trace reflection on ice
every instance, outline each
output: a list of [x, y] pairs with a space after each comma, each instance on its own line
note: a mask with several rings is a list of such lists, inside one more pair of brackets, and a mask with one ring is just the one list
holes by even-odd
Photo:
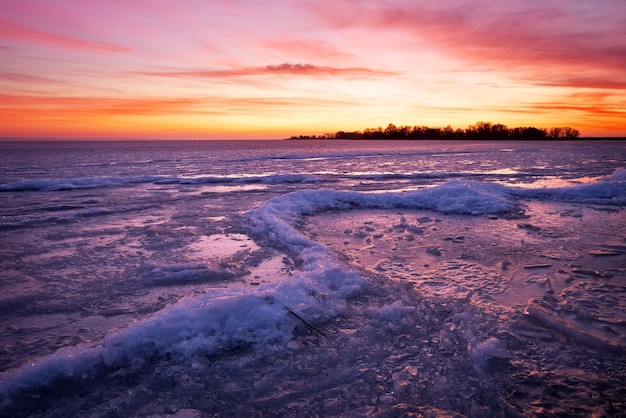
[[506, 175], [520, 174], [518, 173], [520, 173], [519, 169], [514, 169], [510, 168], [506, 167], [508, 168], [503, 168], [491, 170], [484, 171], [485, 174]]
[[594, 183], [602, 179], [602, 177], [587, 177], [565, 178], [554, 176], [545, 176], [541, 178], [535, 179], [529, 182], [524, 180], [517, 179], [513, 179], [513, 181], [497, 181], [501, 184], [530, 189], [545, 188], [550, 188], [569, 187], [580, 184]]
[[233, 185], [216, 185], [206, 186], [202, 187], [202, 193], [217, 193], [215, 194], [238, 192], [246, 191], [263, 190], [267, 188], [267, 187], [263, 185], [253, 184], [237, 184]]
[[253, 251], [260, 249], [247, 235], [241, 234], [225, 234], [227, 235], [216, 234], [202, 237], [196, 242], [189, 245], [189, 247], [196, 255], [200, 259], [208, 260], [225, 258], [233, 255], [237, 252], [246, 249]]

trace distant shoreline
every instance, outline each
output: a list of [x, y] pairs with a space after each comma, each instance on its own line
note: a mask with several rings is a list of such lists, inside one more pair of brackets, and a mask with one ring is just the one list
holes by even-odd
[[404, 141], [408, 142], [429, 141], [444, 141], [467, 142], [481, 142], [490, 141], [494, 142], [498, 141], [502, 142], [525, 141], [549, 142], [556, 141], [575, 141], [579, 142], [586, 141], [626, 141], [626, 137], [588, 137], [566, 138], [552, 139], [554, 138], [505, 138], [501, 139], [485, 138], [421, 138], [417, 139], [407, 138], [336, 138], [291, 137], [282, 139], [289, 141], [300, 141], [304, 140], [317, 141]]
[[576, 128], [566, 127], [538, 128], [530, 126], [510, 128], [503, 124], [480, 121], [463, 129], [456, 129], [449, 125], [444, 127], [414, 126], [397, 126], [390, 122], [386, 128], [379, 127], [375, 128], [367, 128], [362, 131], [340, 131], [318, 135], [303, 135], [293, 136], [288, 139], [358, 139], [363, 140], [376, 139], [407, 140], [426, 139], [435, 140], [439, 139], [458, 140], [503, 140], [510, 139], [517, 140], [576, 139], [580, 138], [580, 133]]
[[237, 139], [180, 139], [174, 138], [162, 139], [140, 138], [26, 138], [0, 138], [0, 144], [23, 143], [21, 144], [68, 143], [160, 143], [193, 142], [201, 143], [222, 142], [260, 142], [267, 141], [271, 142], [284, 141], [348, 141], [352, 142], [365, 141], [414, 142], [429, 141], [473, 142], [505, 142], [522, 141], [545, 142], [560, 141], [558, 142], [571, 141], [581, 142], [586, 141], [626, 141], [626, 137], [579, 137], [574, 139], [530, 138], [507, 138], [503, 139], [481, 138], [421, 138], [417, 139], [409, 138], [343, 138], [297, 137], [288, 137], [290, 138], [258, 139], [251, 138]]

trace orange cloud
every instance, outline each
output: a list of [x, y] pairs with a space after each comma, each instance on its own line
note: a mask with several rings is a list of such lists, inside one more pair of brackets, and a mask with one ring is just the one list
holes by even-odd
[[293, 131], [279, 126], [272, 128], [265, 127], [263, 120], [301, 108], [302, 103], [306, 101], [308, 114], [315, 109], [325, 110], [342, 106], [357, 106], [358, 103], [344, 100], [314, 99], [299, 97], [286, 98], [258, 97], [135, 98], [67, 97], [0, 94], [0, 122], [3, 137], [66, 136], [70, 137], [114, 135], [118, 137], [133, 136], [171, 136], [181, 132], [208, 135], [207, 131], [224, 138], [235, 133], [225, 131], [223, 126], [235, 124], [240, 132], [253, 131], [263, 129], [274, 132], [273, 137], [277, 137], [276, 132], [283, 132], [283, 136]]
[[232, 98], [224, 97], [176, 98], [117, 98], [36, 96], [0, 94], [0, 115], [12, 110], [17, 113], [29, 110], [55, 111], [64, 112], [71, 111], [68, 116], [80, 113], [134, 115], [156, 115], [195, 111], [199, 113], [220, 113], [229, 111], [233, 107], [241, 108], [245, 107], [256, 110], [260, 107], [290, 107], [300, 105], [306, 100], [308, 106], [317, 106], [324, 107], [332, 105], [354, 105], [358, 103], [347, 100], [315, 99], [300, 97], [287, 98], [257, 97], [248, 98], [244, 97]]
[[31, 110], [41, 110], [47, 112], [73, 112], [68, 117], [78, 114], [133, 114], [137, 115], [171, 113], [183, 108], [187, 109], [202, 102], [201, 100], [185, 98], [163, 99], [130, 99], [126, 98], [74, 97], [36, 96], [1, 94], [0, 99], [0, 111], [4, 112], [12, 109], [18, 112], [22, 112], [26, 109]]

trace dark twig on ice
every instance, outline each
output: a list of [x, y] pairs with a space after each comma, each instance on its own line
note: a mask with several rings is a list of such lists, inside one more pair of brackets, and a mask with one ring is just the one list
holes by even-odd
[[303, 318], [287, 307], [285, 305], [285, 309], [294, 316], [301, 321], [308, 327], [313, 330], [322, 335], [323, 337], [328, 338], [328, 336], [322, 331], [316, 327], [305, 320]]

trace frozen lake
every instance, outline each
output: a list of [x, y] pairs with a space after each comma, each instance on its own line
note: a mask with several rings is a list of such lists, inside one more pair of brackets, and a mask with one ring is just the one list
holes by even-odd
[[614, 416], [626, 413], [626, 142], [483, 142], [216, 141], [194, 142], [0, 143], [0, 415], [47, 417], [84, 416], [100, 417], [133, 416], [372, 416]]

